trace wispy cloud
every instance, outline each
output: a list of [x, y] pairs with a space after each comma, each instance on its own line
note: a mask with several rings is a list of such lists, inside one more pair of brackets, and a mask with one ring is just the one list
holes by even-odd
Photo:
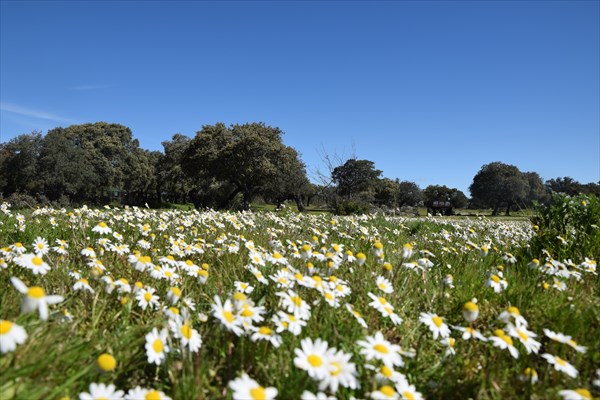
[[27, 117], [33, 118], [53, 121], [57, 122], [74, 123], [78, 122], [75, 120], [43, 111], [31, 109], [29, 108], [9, 103], [1, 102], [0, 105], [0, 110], [6, 112], [12, 113]]
[[85, 85], [81, 85], [68, 88], [68, 90], [75, 91], [86, 91], [102, 89], [109, 87], [108, 85], [98, 85], [89, 84]]

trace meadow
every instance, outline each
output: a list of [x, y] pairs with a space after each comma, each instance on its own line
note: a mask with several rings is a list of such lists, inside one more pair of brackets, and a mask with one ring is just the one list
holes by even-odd
[[585, 399], [600, 394], [600, 302], [596, 252], [575, 251], [584, 238], [576, 229], [567, 235], [553, 237], [558, 247], [539, 247], [542, 228], [527, 218], [515, 219], [367, 216], [338, 217], [323, 213], [156, 210], [141, 208], [98, 208], [15, 210], [5, 202], [0, 208], [0, 398], [7, 399], [415, 399]]

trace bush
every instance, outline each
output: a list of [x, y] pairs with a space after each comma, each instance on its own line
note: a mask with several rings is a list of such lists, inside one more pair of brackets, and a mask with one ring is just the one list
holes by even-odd
[[555, 258], [562, 259], [575, 256], [580, 258], [589, 257], [596, 259], [600, 256], [600, 201], [595, 195], [581, 195], [572, 197], [558, 193], [553, 195], [551, 202], [546, 206], [536, 205], [538, 215], [532, 218], [537, 234], [531, 242], [531, 249], [534, 256], [539, 256], [544, 248]]
[[6, 201], [11, 204], [14, 209], [34, 209], [39, 204], [37, 200], [32, 196], [26, 193], [20, 192], [16, 192], [7, 197]]
[[370, 212], [370, 207], [368, 203], [359, 202], [350, 200], [342, 200], [334, 205], [332, 212], [337, 215], [345, 215], [364, 214]]

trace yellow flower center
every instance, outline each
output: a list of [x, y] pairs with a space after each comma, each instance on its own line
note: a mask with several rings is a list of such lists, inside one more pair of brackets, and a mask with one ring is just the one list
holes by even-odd
[[189, 340], [190, 339], [191, 339], [193, 331], [192, 330], [192, 329], [187, 322], [186, 324], [182, 325], [181, 328], [181, 332], [182, 336]]
[[567, 343], [572, 346], [577, 346], [577, 345], [576, 341], [571, 339], [571, 341], [570, 339]]
[[234, 320], [234, 316], [232, 312], [228, 311], [223, 311], [223, 316], [226, 320], [227, 322], [232, 323], [233, 323]]
[[241, 313], [242, 316], [245, 317], [251, 317], [255, 314], [254, 313], [251, 309], [247, 308], [244, 308], [244, 309]]
[[145, 396], [145, 400], [160, 400], [161, 398], [160, 392], [152, 390], [148, 392], [147, 393]]
[[340, 374], [342, 370], [342, 368], [341, 363], [337, 362], [331, 362], [330, 365], [332, 368], [333, 369], [329, 372], [332, 376], [336, 376]]
[[499, 283], [500, 282], [500, 278], [496, 275], [492, 275], [491, 278], [491, 280], [497, 283]]
[[383, 305], [386, 305], [387, 303], [386, 299], [382, 297], [380, 297], [378, 298], [379, 302]]
[[527, 341], [529, 337], [528, 336], [527, 334], [522, 331], [518, 330], [520, 331], [517, 331], [517, 332], [519, 336], [523, 341]]
[[164, 345], [161, 339], [156, 339], [153, 344], [153, 350], [158, 353], [162, 353], [163, 351]]
[[107, 226], [107, 224], [103, 222], [101, 222], [97, 225], [102, 228], [106, 228]]
[[178, 297], [182, 296], [181, 295], [181, 291], [180, 289], [176, 287], [173, 287], [170, 289], [173, 294]]
[[241, 292], [237, 292], [233, 294], [233, 299], [237, 301], [245, 301], [247, 298], [245, 294]]
[[509, 313], [518, 316], [520, 316], [520, 312], [518, 308], [513, 306], [512, 306], [507, 309]]
[[389, 378], [393, 375], [393, 370], [385, 365], [380, 368], [380, 372], [384, 377]]
[[412, 392], [404, 391], [402, 394], [403, 398], [407, 400], [414, 400], [415, 398], [414, 394]]
[[583, 397], [587, 399], [592, 399], [592, 396], [590, 392], [586, 389], [580, 388], [581, 389], [577, 389], [574, 391]]
[[105, 353], [101, 355], [97, 358], [97, 363], [100, 369], [106, 372], [114, 370], [116, 367], [116, 360], [112, 355]]
[[566, 366], [567, 364], [567, 362], [559, 357], [557, 356], [555, 356], [555, 361], [558, 365], [562, 366]]
[[433, 316], [432, 319], [433, 323], [439, 328], [443, 325], [443, 319], [438, 316]]
[[169, 307], [169, 311], [176, 315], [179, 315], [180, 313], [178, 308], [174, 307]]
[[322, 359], [320, 356], [313, 354], [312, 354], [307, 357], [308, 364], [309, 363], [311, 366], [316, 367], [320, 367], [322, 364]]
[[478, 310], [478, 306], [474, 303], [470, 301], [466, 303], [465, 303], [463, 307], [464, 310], [471, 312], [477, 312]]
[[298, 307], [300, 307], [302, 303], [302, 299], [298, 296], [292, 296], [291, 299], [294, 304]]
[[147, 302], [151, 301], [152, 297], [152, 294], [150, 292], [146, 292], [144, 295], [144, 298], [146, 302]]
[[2, 335], [6, 334], [11, 331], [13, 324], [12, 322], [5, 320], [0, 320], [0, 335]]
[[266, 398], [266, 393], [265, 389], [261, 386], [258, 386], [258, 387], [250, 389], [250, 395], [252, 400], [265, 400]]
[[283, 257], [280, 253], [276, 252], [273, 254], [273, 258], [277, 259], [281, 259]]
[[334, 298], [334, 297], [330, 292], [326, 292], [325, 294], [325, 298], [328, 300], [333, 300]]
[[393, 397], [396, 393], [394, 389], [391, 386], [385, 385], [379, 389], [380, 392], [389, 397]]
[[139, 262], [143, 263], [146, 264], [144, 263], [149, 263], [151, 262], [151, 258], [148, 256], [143, 256], [139, 257]]
[[36, 299], [40, 299], [44, 297], [45, 296], [45, 292], [43, 288], [36, 286], [28, 288], [28, 296]]
[[513, 346], [513, 342], [511, 337], [505, 334], [506, 335], [501, 336], [500, 338], [506, 343], [510, 346]]
[[172, 277], [173, 273], [172, 271], [166, 271], [165, 274], [166, 277], [168, 278]]
[[380, 353], [384, 354], [388, 354], [389, 352], [389, 350], [385, 345], [381, 344], [377, 344], [373, 346], [373, 349]]
[[31, 260], [33, 264], [38, 267], [42, 266], [43, 262], [42, 258], [35, 256]]
[[263, 335], [272, 335], [272, 330], [270, 328], [263, 326], [259, 328], [258, 332]]

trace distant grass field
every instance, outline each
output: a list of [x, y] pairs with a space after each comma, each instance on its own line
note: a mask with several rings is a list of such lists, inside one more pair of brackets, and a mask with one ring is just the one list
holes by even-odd
[[[337, 217], [325, 212], [297, 213], [290, 205], [286, 211], [270, 212], [270, 206], [253, 206], [254, 213], [170, 210], [83, 208], [67, 211], [44, 208], [33, 212], [14, 210], [4, 204], [0, 211], [0, 393], [2, 399], [43, 399], [108, 397], [194, 399], [271, 398], [275, 388], [280, 399], [316, 398], [319, 393], [343, 399], [415, 398], [446, 399], [559, 399], [564, 389], [600, 395], [594, 383], [600, 368], [600, 285], [595, 261], [581, 257], [554, 259], [550, 253], [532, 254], [529, 244], [536, 233], [524, 214], [508, 218], [424, 217], [415, 218], [372, 216]], [[60, 295], [45, 321], [38, 310], [44, 295]], [[115, 385], [101, 393], [96, 384]]]

